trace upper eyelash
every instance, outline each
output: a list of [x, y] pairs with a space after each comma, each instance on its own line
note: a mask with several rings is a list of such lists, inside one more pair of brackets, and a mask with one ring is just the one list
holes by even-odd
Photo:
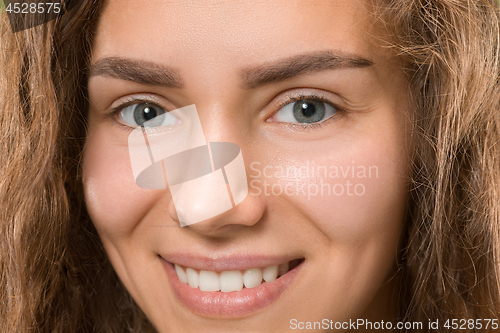
[[[333, 103], [325, 97], [315, 94], [299, 94], [301, 95], [294, 96], [285, 101], [279, 103], [278, 108], [280, 109], [285, 106], [293, 102], [303, 99], [312, 99], [321, 101], [330, 105], [339, 111], [344, 111], [339, 106]], [[136, 104], [146, 103], [155, 104], [155, 103], [149, 100], [145, 99], [131, 99], [123, 103], [112, 109], [113, 114], [118, 112], [129, 106]]]
[[155, 104], [156, 106], [156, 103], [146, 99], [131, 99], [127, 101], [113, 108], [112, 107], [111, 113], [114, 114], [115, 114], [121, 111], [127, 107], [138, 104], [148, 103], [151, 104]]
[[308, 99], [317, 100], [328, 104], [336, 108], [337, 109], [341, 109], [336, 105], [331, 102], [331, 101], [324, 97], [313, 93], [314, 94], [299, 94], [291, 97], [285, 101], [280, 102], [278, 106], [279, 109], [291, 103], [304, 99]]

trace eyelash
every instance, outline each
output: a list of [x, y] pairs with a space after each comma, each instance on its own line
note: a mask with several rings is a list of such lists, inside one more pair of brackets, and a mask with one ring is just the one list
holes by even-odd
[[[288, 98], [278, 104], [277, 109], [279, 110], [285, 106], [303, 99], [320, 101], [331, 106], [336, 110], [335, 114], [323, 121], [315, 123], [304, 124], [300, 123], [293, 123], [275, 122], [290, 128], [296, 129], [299, 127], [303, 130], [313, 130], [325, 125], [331, 121], [337, 118], [339, 113], [345, 112], [346, 110], [333, 103], [326, 97], [314, 93], [308, 94], [300, 93]], [[158, 103], [148, 99], [133, 98], [113, 108], [108, 116], [116, 118], [121, 111], [127, 107], [138, 104], [147, 103], [156, 104]], [[123, 129], [130, 131], [131, 127], [115, 120], [114, 124]]]

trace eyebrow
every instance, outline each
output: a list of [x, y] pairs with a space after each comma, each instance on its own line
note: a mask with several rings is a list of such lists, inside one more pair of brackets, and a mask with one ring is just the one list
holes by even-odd
[[[334, 53], [330, 51], [322, 51], [312, 53], [299, 55], [277, 61], [256, 67], [246, 68], [241, 71], [241, 76], [244, 88], [250, 89], [269, 84], [288, 80], [300, 75], [327, 70], [343, 68], [362, 68], [374, 65], [372, 61], [366, 59], [358, 56], [347, 56]], [[182, 78], [176, 69], [166, 66], [140, 60], [135, 60], [118, 57], [106, 57], [99, 60], [91, 66], [90, 73], [90, 77], [97, 76], [101, 76], [110, 77], [142, 84], [175, 88], [183, 88], [183, 83]]]
[[263, 65], [258, 67], [244, 69], [241, 74], [244, 87], [250, 89], [264, 85], [288, 80], [297, 76], [322, 71], [343, 68], [362, 68], [374, 65], [372, 61], [366, 59], [358, 56], [347, 56], [334, 53], [330, 51], [322, 51], [295, 56], [272, 63]]
[[178, 71], [170, 67], [160, 65], [145, 61], [128, 59], [117, 57], [107, 57], [98, 60], [98, 61], [90, 67], [90, 77], [97, 76], [104, 76], [149, 85], [162, 86], [174, 88], [182, 88], [183, 83]]

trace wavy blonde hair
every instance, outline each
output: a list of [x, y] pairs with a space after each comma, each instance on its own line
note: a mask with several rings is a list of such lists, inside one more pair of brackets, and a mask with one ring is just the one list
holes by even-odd
[[[87, 105], [86, 82], [93, 34], [102, 3], [98, 0], [69, 0], [72, 9], [51, 22], [13, 34], [5, 13], [1, 15], [0, 30], [0, 332], [154, 332], [154, 328], [128, 294], [114, 272], [85, 209], [79, 166], [85, 134], [85, 121]], [[414, 124], [414, 146], [412, 184], [404, 246], [399, 260], [400, 274], [400, 319], [423, 322], [425, 332], [428, 320], [499, 318], [500, 309], [500, 63], [500, 29], [499, 6], [496, 0], [385, 0], [377, 15], [384, 23], [390, 37], [390, 45], [404, 61], [411, 88]]]
[[[500, 141], [500, 28], [498, 4], [497, 0], [440, 0], [416, 0], [406, 1], [394, 0], [380, 10], [392, 38], [391, 45], [405, 61], [411, 88], [414, 124], [414, 151], [412, 185], [406, 246], [402, 254], [403, 287], [411, 287], [402, 291], [402, 316], [411, 321], [439, 320], [442, 324], [449, 320], [499, 319], [500, 310]], [[467, 328], [467, 333], [475, 330]]]

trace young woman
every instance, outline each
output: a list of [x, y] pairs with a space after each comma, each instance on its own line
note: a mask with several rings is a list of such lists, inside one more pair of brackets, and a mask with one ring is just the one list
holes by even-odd
[[[243, 1], [79, 1], [68, 1], [69, 10], [46, 24], [12, 34], [6, 14], [1, 24], [0, 112], [0, 187], [1, 237], [0, 328], [5, 332], [284, 332], [292, 330], [433, 331], [489, 332], [498, 329], [500, 305], [499, 271], [500, 121], [499, 7], [496, 0], [467, 1], [365, 0], [247, 2]], [[179, 149], [193, 138], [186, 129], [198, 119], [213, 163], [210, 172], [216, 172], [214, 142], [229, 142], [240, 149], [248, 193], [238, 201], [231, 196], [232, 207], [188, 224], [184, 217], [212, 208], [215, 185], [196, 188], [188, 194], [189, 208], [178, 203], [169, 172], [164, 189], [144, 188], [138, 180], [135, 163], [148, 166], [156, 152], [148, 132], [160, 135], [161, 143]], [[137, 162], [132, 137], [142, 127], [149, 154]], [[224, 175], [229, 193], [232, 186], [227, 166]], [[184, 169], [193, 170], [199, 165], [185, 162]]]

